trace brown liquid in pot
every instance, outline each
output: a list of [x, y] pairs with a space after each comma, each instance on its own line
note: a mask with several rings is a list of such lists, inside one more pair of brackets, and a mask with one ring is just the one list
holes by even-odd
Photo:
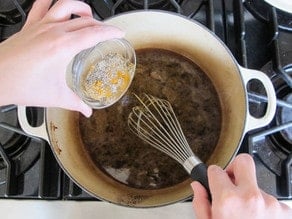
[[127, 125], [127, 119], [132, 107], [138, 104], [132, 93], [139, 94], [145, 93], [169, 100], [172, 105], [188, 141], [195, 154], [201, 158], [201, 160], [206, 161], [213, 151], [219, 138], [221, 123], [221, 110], [218, 96], [210, 80], [197, 65], [184, 57], [175, 53], [169, 51], [157, 49], [144, 49], [136, 51], [137, 59], [137, 64], [135, 76], [131, 85], [128, 91], [120, 101], [108, 108], [100, 110], [95, 110], [90, 120], [80, 115], [80, 131], [85, 148], [91, 158], [98, 168], [114, 179], [131, 187], [143, 189], [155, 189], [168, 187], [179, 183], [187, 179], [188, 175], [182, 166], [171, 158], [147, 144], [134, 135], [129, 129]]

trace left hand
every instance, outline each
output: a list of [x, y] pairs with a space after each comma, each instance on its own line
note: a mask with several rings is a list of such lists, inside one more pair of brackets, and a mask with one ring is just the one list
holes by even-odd
[[[9, 38], [0, 45], [0, 79], [1, 83], [0, 92], [0, 105], [14, 104], [47, 107], [59, 107], [82, 112], [85, 116], [89, 117], [93, 110], [88, 106], [67, 86], [65, 78], [66, 68], [69, 63], [77, 53], [84, 49], [91, 47], [101, 41], [113, 38], [119, 38], [124, 36], [124, 32], [117, 28], [103, 24], [93, 18], [90, 7], [86, 4], [82, 2], [73, 0], [59, 0], [50, 8], [53, 0], [36, 0], [30, 12], [27, 20], [22, 30]], [[72, 14], [80, 16], [74, 19], [70, 19]]]

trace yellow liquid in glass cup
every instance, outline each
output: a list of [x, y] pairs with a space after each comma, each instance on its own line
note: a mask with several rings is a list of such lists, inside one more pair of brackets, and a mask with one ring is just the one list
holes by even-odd
[[99, 43], [96, 46], [83, 51], [76, 55], [67, 68], [67, 84], [83, 101], [93, 108], [98, 109], [107, 107], [118, 101], [125, 93], [129, 87], [134, 76], [136, 65], [136, 57], [134, 49], [129, 42], [124, 39], [114, 39]]

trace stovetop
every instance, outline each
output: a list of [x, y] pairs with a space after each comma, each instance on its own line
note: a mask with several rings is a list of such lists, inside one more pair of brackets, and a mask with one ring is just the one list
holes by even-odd
[[[85, 0], [91, 6], [95, 19], [104, 20], [114, 15], [134, 10], [162, 10], [175, 12], [201, 23], [215, 33], [228, 47], [240, 65], [265, 72], [271, 79], [276, 90], [277, 98], [277, 111], [274, 119], [268, 126], [251, 132], [246, 135], [238, 153], [249, 153], [254, 157], [259, 185], [263, 190], [282, 200], [292, 200], [292, 91], [292, 14], [277, 9], [260, 0], [232, 0], [200, 0], [196, 1], [186, 0]], [[56, 161], [48, 144], [43, 140], [26, 135], [21, 129], [17, 120], [17, 106], [1, 106], [0, 117], [0, 198], [7, 199], [34, 199], [57, 200], [97, 200], [77, 186], [62, 170]], [[1, 0], [0, 7], [0, 42], [6, 39], [14, 33], [20, 30], [32, 5], [33, 0]], [[249, 83], [250, 113], [257, 117], [262, 116], [266, 106], [265, 89], [256, 81]], [[43, 108], [29, 108], [27, 113], [32, 125], [37, 125], [42, 122], [43, 114]]]

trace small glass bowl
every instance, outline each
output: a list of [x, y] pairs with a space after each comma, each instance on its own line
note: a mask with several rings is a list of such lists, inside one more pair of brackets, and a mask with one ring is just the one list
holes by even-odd
[[67, 67], [66, 80], [68, 85], [86, 104], [95, 109], [101, 109], [110, 106], [119, 100], [125, 93], [128, 89], [134, 76], [136, 65], [136, 58], [135, 51], [129, 42], [124, 39], [114, 39], [101, 42], [91, 48], [82, 51], [76, 55]]

